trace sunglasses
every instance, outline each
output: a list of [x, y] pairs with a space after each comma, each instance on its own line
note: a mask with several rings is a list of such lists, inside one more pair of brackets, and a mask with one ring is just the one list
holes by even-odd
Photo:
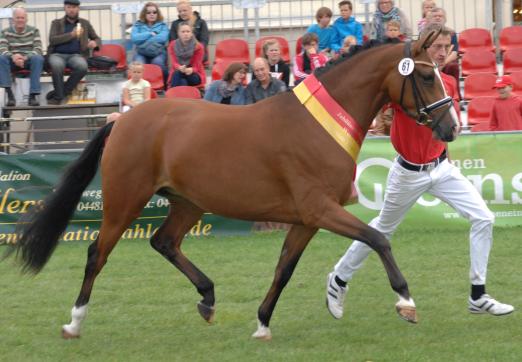
[[147, 11], [146, 13], [147, 15], [152, 14], [157, 14], [157, 11]]

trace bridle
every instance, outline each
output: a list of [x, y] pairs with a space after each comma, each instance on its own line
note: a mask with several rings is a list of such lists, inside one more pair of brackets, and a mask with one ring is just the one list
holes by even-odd
[[[430, 128], [435, 129], [441, 121], [445, 113], [449, 111], [453, 101], [451, 97], [447, 96], [431, 104], [427, 105], [417, 84], [414, 70], [409, 74], [404, 76], [404, 77], [401, 89], [400, 101], [400, 105], [402, 109], [407, 115], [413, 119], [416, 119], [417, 124], [430, 127]], [[407, 79], [410, 80], [417, 114], [413, 114], [406, 109], [403, 105], [403, 101]], [[405, 41], [404, 54], [405, 58], [412, 59], [415, 64], [419, 64], [426, 65], [430, 67], [436, 67], [433, 63], [417, 60], [413, 60], [411, 53], [411, 40]], [[445, 106], [447, 106], [446, 110], [435, 120], [432, 119], [432, 113]], [[441, 81], [443, 80], [439, 77]]]

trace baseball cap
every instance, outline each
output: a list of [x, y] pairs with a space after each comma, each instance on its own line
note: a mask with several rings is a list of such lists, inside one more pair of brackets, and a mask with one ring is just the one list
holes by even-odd
[[67, 4], [71, 5], [75, 5], [79, 6], [80, 5], [80, 1], [78, 0], [64, 0], [64, 5], [68, 5]]
[[513, 84], [511, 77], [508, 75], [504, 75], [497, 78], [494, 86], [492, 87], [495, 88], [502, 88], [506, 86], [512, 86]]

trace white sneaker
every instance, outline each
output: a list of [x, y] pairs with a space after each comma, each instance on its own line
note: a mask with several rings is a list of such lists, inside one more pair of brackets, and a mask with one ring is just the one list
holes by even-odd
[[473, 300], [469, 296], [468, 304], [468, 308], [471, 313], [479, 314], [483, 314], [488, 313], [493, 315], [498, 316], [509, 314], [514, 311], [514, 307], [508, 304], [504, 304], [497, 301], [487, 294], [483, 294], [478, 300]]
[[338, 319], [342, 318], [343, 314], [343, 306], [345, 297], [348, 290], [348, 286], [344, 287], [339, 286], [335, 280], [335, 272], [330, 272], [327, 277], [326, 298], [326, 304], [329, 311], [334, 318]]

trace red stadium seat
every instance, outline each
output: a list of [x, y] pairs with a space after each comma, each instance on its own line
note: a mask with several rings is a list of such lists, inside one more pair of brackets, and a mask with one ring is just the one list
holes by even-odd
[[464, 81], [464, 99], [468, 100], [479, 97], [490, 96], [496, 96], [497, 92], [493, 89], [496, 79], [496, 75], [489, 73], [473, 73], [468, 76]]
[[476, 73], [488, 73], [497, 74], [496, 58], [495, 53], [487, 50], [473, 50], [465, 52], [462, 58], [462, 76], [465, 77], [471, 74]]
[[513, 82], [513, 94], [518, 96], [521, 97], [522, 97], [522, 72], [514, 72], [511, 74], [510, 75]]
[[296, 42], [296, 55], [301, 53], [302, 51], [302, 39], [303, 38], [299, 37]]
[[161, 67], [157, 65], [153, 64], [144, 64], [144, 71], [143, 78], [151, 83], [151, 89], [158, 90], [164, 90], [164, 84], [163, 73]]
[[96, 56], [106, 56], [111, 58], [117, 62], [116, 69], [121, 70], [125, 70], [127, 67], [126, 54], [125, 50], [122, 45], [114, 44], [105, 44], [101, 46], [100, 51], [95, 51], [93, 55]]
[[491, 132], [490, 126], [489, 122], [483, 122], [485, 123], [480, 123], [475, 125], [471, 128], [471, 132]]
[[165, 94], [166, 99], [167, 98], [181, 98], [200, 99], [201, 97], [201, 93], [197, 87], [187, 86], [176, 86], [178, 87], [173, 87], [168, 89]]
[[287, 63], [290, 63], [290, 54], [288, 41], [282, 36], [266, 36], [258, 39], [255, 44], [255, 56], [258, 57], [262, 57], [262, 48], [264, 43], [268, 40], [276, 40], [279, 42], [281, 51], [281, 56], [283, 60]]
[[466, 53], [471, 50], [476, 50], [478, 49], [493, 52], [495, 49], [490, 31], [486, 29], [480, 28], [471, 28], [463, 31], [458, 35], [459, 49], [459, 53]]
[[474, 125], [484, 123], [489, 124], [491, 113], [492, 108], [495, 98], [493, 97], [479, 97], [471, 100], [468, 106], [468, 125]]
[[505, 51], [503, 55], [503, 68], [504, 74], [509, 74], [513, 72], [517, 72], [522, 71], [522, 48], [513, 48]]
[[151, 99], [155, 99], [158, 98], [158, 94], [157, 93], [152, 87], [151, 90]]
[[250, 64], [250, 56], [248, 43], [242, 39], [226, 39], [218, 42], [216, 45], [214, 63], [221, 61], [219, 60], [224, 60], [228, 62], [229, 65], [232, 62], [238, 62], [246, 64], [246, 65]]
[[499, 38], [500, 44], [501, 49], [503, 52], [509, 49], [516, 48], [522, 48], [522, 26], [518, 25], [519, 26], [512, 26], [504, 28], [501, 30]]

